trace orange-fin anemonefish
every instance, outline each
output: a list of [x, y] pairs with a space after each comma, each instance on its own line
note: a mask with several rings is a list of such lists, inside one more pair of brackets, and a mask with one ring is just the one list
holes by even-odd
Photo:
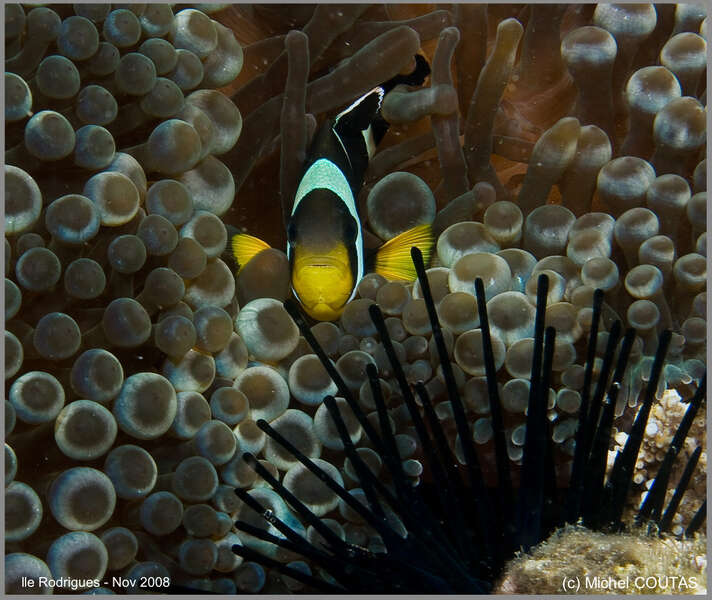
[[[296, 191], [287, 228], [287, 256], [290, 262], [292, 291], [309, 315], [316, 320], [331, 321], [340, 317], [346, 303], [355, 296], [357, 285], [366, 272], [373, 270], [390, 280], [413, 281], [416, 275], [410, 254], [411, 246], [420, 247], [427, 265], [434, 243], [430, 225], [419, 225], [386, 242], [373, 254], [367, 257], [364, 247], [362, 223], [358, 213], [356, 201], [369, 160], [388, 129], [388, 124], [379, 113], [384, 94], [398, 84], [421, 85], [431, 70], [422, 56], [416, 55], [416, 68], [410, 75], [399, 75], [367, 93], [318, 129], [308, 153], [303, 175]], [[231, 237], [233, 257], [239, 266], [244, 265], [254, 256], [270, 246], [253, 236], [239, 232]]]

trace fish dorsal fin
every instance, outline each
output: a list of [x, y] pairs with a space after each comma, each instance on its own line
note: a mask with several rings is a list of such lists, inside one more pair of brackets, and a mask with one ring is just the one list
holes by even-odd
[[400, 234], [387, 242], [377, 251], [374, 264], [374, 271], [390, 280], [403, 281], [413, 281], [417, 276], [410, 252], [412, 246], [419, 247], [423, 255], [423, 261], [427, 265], [430, 259], [434, 243], [434, 238], [430, 224], [424, 224], [412, 228]]
[[337, 115], [334, 122], [334, 130], [338, 132], [355, 132], [365, 130], [370, 124], [372, 120], [380, 109], [384, 95], [383, 87], [377, 86], [356, 100], [348, 107]]
[[380, 86], [373, 89], [356, 100], [353, 104], [337, 115], [334, 121], [333, 131], [345, 154], [350, 166], [353, 170], [352, 155], [353, 148], [348, 148], [349, 144], [344, 141], [362, 136], [365, 147], [368, 161], [372, 158], [375, 151], [375, 142], [371, 127], [372, 122], [378, 116], [384, 95], [384, 90]]
[[268, 244], [261, 239], [245, 233], [238, 233], [231, 238], [232, 254], [238, 266], [238, 273], [251, 259], [262, 251], [271, 248]]

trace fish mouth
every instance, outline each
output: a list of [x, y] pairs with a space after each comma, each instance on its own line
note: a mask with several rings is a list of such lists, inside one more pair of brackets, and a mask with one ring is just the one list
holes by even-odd
[[328, 304], [322, 302], [310, 307], [305, 306], [306, 312], [313, 318], [320, 321], [333, 321], [338, 319], [341, 315], [344, 309], [343, 305], [335, 308]]
[[295, 262], [295, 268], [300, 270], [303, 269], [309, 269], [313, 268], [318, 269], [341, 269], [346, 268], [346, 265], [339, 259], [326, 256], [321, 256], [319, 257], [305, 257], [304, 259]]

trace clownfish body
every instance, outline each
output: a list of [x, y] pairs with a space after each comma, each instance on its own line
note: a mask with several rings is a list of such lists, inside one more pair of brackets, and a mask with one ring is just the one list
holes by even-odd
[[[417, 226], [388, 241], [372, 256], [365, 256], [363, 228], [356, 201], [366, 169], [377, 145], [387, 131], [388, 125], [380, 115], [380, 107], [385, 93], [398, 83], [421, 84], [429, 72], [427, 62], [420, 56], [416, 56], [416, 70], [407, 77], [400, 76], [370, 91], [321, 127], [315, 136], [306, 160], [304, 170], [293, 201], [287, 229], [287, 256], [290, 262], [292, 291], [309, 315], [318, 321], [332, 321], [340, 316], [347, 302], [355, 296], [358, 283], [368, 270], [374, 270], [393, 280], [412, 281], [416, 277], [410, 256], [410, 247], [419, 246], [427, 261], [434, 242], [429, 224]], [[239, 233], [231, 237], [233, 255], [238, 265], [243, 265], [260, 251], [270, 246], [249, 234]]]

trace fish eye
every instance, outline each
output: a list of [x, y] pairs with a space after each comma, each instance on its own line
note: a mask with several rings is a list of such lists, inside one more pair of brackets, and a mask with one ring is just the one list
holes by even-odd
[[358, 232], [358, 228], [356, 220], [351, 217], [347, 222], [345, 228], [345, 235], [347, 240], [355, 240]]
[[287, 237], [289, 242], [292, 243], [296, 240], [296, 227], [294, 223], [290, 222], [287, 227]]

